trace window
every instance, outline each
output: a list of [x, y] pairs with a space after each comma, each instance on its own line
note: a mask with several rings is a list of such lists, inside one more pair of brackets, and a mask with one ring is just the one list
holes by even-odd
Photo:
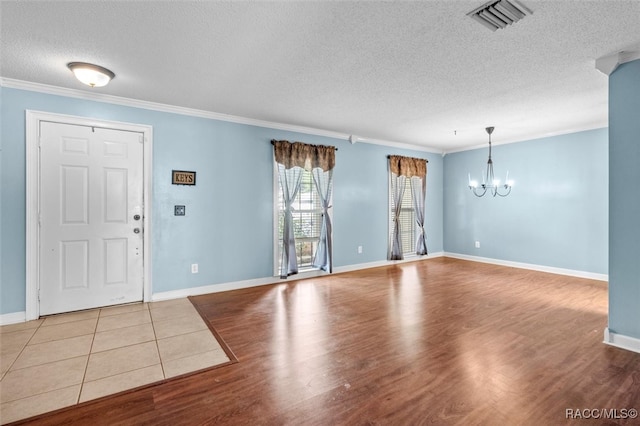
[[[293, 203], [293, 223], [297, 261], [300, 270], [305, 270], [313, 269], [313, 261], [320, 237], [322, 222], [322, 207], [320, 198], [313, 181], [313, 177], [311, 171], [303, 170], [300, 189]], [[277, 237], [278, 247], [275, 260], [275, 267], [276, 275], [281, 273], [279, 260], [282, 255], [285, 206], [280, 181], [276, 178], [277, 183], [275, 186], [277, 193]]]
[[[415, 246], [417, 235], [417, 230], [415, 212], [413, 205], [411, 186], [411, 179], [404, 179], [404, 192], [401, 204], [400, 215], [400, 228], [401, 246], [402, 252], [405, 257], [415, 255]], [[393, 230], [395, 206], [394, 206], [392, 182], [390, 180], [389, 191], [389, 242], [393, 237]]]
[[300, 142], [291, 142], [284, 140], [271, 140], [274, 150], [275, 170], [274, 177], [276, 177], [274, 200], [274, 269], [282, 279], [298, 273], [301, 267], [305, 269], [316, 268], [329, 273], [333, 272], [331, 209], [333, 169], [335, 165], [335, 146], [311, 145]]
[[389, 216], [389, 231], [388, 260], [402, 260], [408, 254], [420, 256], [428, 254], [426, 243], [426, 234], [424, 228], [426, 188], [427, 163], [426, 159], [389, 155], [389, 202], [388, 206]]

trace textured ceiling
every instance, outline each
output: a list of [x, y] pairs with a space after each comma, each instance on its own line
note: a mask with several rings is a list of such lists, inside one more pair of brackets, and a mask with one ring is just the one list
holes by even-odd
[[[496, 126], [493, 141], [500, 143], [607, 126], [607, 76], [595, 69], [595, 59], [640, 45], [640, 1], [522, 1], [534, 14], [503, 30], [492, 32], [465, 15], [485, 1], [472, 1], [372, 2], [232, 2], [84, 1], [50, 2], [4, 1], [0, 2], [1, 35], [0, 78], [26, 81], [255, 119], [356, 135], [362, 139], [397, 142], [450, 151], [486, 143], [485, 126]], [[113, 70], [118, 76], [105, 88], [91, 89], [76, 81], [65, 65], [73, 60], [95, 63]]]

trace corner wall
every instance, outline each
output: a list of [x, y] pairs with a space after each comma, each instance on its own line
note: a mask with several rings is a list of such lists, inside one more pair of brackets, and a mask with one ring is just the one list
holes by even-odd
[[[607, 255], [608, 251], [608, 144], [607, 129], [598, 129], [551, 137], [495, 146], [492, 153], [496, 177], [504, 181], [507, 170], [515, 183], [510, 195], [504, 198], [487, 195], [479, 199], [468, 189], [468, 174], [479, 180], [487, 165], [488, 147], [445, 155], [444, 165], [444, 252], [487, 259], [556, 268], [564, 270], [604, 275], [608, 273]], [[499, 140], [499, 128], [495, 129], [492, 139]], [[475, 241], [480, 241], [480, 248], [475, 248]]]
[[626, 347], [636, 345], [636, 350], [640, 352], [640, 192], [637, 187], [640, 180], [640, 60], [621, 64], [609, 77], [609, 157], [610, 165], [609, 182], [610, 190], [609, 213], [609, 266], [609, 316], [608, 333], [627, 337]]

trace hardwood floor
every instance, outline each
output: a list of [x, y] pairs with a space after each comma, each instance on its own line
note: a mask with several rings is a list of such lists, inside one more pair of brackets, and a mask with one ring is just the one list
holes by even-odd
[[[84, 404], [32, 419], [34, 424], [137, 424], [350, 425], [354, 424], [531, 425], [580, 423], [565, 417], [569, 409], [617, 409], [616, 416], [623, 417], [624, 409], [640, 409], [640, 354], [603, 345], [603, 330], [607, 324], [607, 288], [603, 282], [444, 258], [434, 259], [254, 288], [195, 297], [191, 300], [238, 357], [239, 363]], [[638, 424], [638, 419], [599, 419], [596, 424]]]

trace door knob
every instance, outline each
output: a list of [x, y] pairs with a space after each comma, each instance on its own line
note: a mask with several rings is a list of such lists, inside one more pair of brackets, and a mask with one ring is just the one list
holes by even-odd
[[139, 214], [135, 214], [133, 217], [134, 220], [140, 220], [141, 216]]
[[134, 227], [133, 232], [137, 234], [140, 233], [140, 228], [135, 228]]

